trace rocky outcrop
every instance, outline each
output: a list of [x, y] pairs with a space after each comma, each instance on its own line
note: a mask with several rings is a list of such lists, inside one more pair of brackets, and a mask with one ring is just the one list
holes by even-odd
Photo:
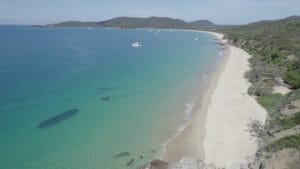
[[143, 166], [142, 166], [137, 169], [168, 169], [168, 164], [167, 162], [156, 159], [148, 163]]
[[201, 160], [197, 160], [190, 158], [184, 157], [177, 161], [173, 162], [169, 164], [167, 162], [156, 159], [150, 162], [143, 166], [138, 168], [139, 169], [217, 169], [214, 165], [210, 164], [206, 164], [202, 161]]

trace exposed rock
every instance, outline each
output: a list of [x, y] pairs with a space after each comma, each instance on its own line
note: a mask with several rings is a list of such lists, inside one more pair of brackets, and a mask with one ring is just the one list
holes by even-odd
[[285, 149], [277, 153], [272, 154], [270, 157], [271, 158], [266, 159], [264, 165], [264, 169], [279, 169], [290, 168], [295, 169], [300, 166], [299, 165], [300, 153], [298, 150], [292, 149]]
[[287, 84], [285, 84], [283, 80], [281, 79], [283, 78], [278, 78], [280, 77], [276, 78], [277, 84], [274, 85], [273, 90], [274, 88], [273, 93], [280, 93], [284, 95], [285, 95], [292, 91], [290, 88], [290, 87], [292, 87]]
[[[213, 164], [209, 164], [205, 166], [204, 165], [203, 169], [216, 169], [216, 168]], [[199, 169], [201, 169], [200, 167]]]
[[289, 93], [290, 92], [292, 91], [288, 88], [284, 86], [280, 85], [276, 86], [274, 86], [273, 89], [273, 93], [279, 93], [283, 95], [285, 95]]
[[154, 160], [150, 162], [145, 165], [138, 168], [139, 169], [168, 169], [168, 164], [167, 162], [156, 159], [154, 159]]
[[205, 164], [204, 162], [200, 160], [196, 160], [191, 158], [183, 157], [185, 158], [182, 158], [178, 161], [174, 162], [169, 165], [168, 169], [216, 169], [216, 167], [212, 164]]
[[184, 157], [177, 161], [173, 162], [170, 164], [167, 163], [167, 162], [156, 159], [137, 169], [218, 169], [212, 164], [206, 164], [202, 161], [201, 160], [197, 160], [190, 158]]
[[293, 115], [295, 113], [300, 111], [300, 99], [292, 101], [287, 105], [285, 106], [281, 112], [282, 112], [282, 114], [286, 115], [290, 116], [288, 115]]
[[298, 59], [294, 56], [296, 55], [289, 55], [287, 58], [288, 61], [294, 61]]

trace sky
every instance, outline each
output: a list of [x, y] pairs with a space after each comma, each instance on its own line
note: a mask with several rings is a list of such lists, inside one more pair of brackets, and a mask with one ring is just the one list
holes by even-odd
[[92, 21], [100, 21], [110, 19], [114, 17], [123, 16], [145, 17], [154, 16], [163, 16], [181, 19], [188, 21], [191, 21], [201, 19], [206, 19], [218, 24], [244, 24], [260, 20], [266, 20], [282, 18], [293, 15], [300, 15], [300, 0], [0, 0], [0, 24], [45, 24], [59, 22], [69, 20]]

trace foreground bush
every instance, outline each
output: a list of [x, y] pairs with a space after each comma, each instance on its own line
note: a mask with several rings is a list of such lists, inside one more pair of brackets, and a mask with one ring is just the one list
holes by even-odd
[[284, 98], [282, 94], [276, 93], [274, 94], [268, 95], [259, 97], [256, 99], [258, 103], [266, 109], [270, 114], [272, 116], [279, 112], [279, 108], [281, 103], [281, 100]]
[[288, 66], [287, 72], [284, 77], [283, 80], [284, 78], [285, 83], [290, 84], [293, 89], [297, 89], [300, 88], [300, 61], [298, 61]]
[[294, 135], [285, 137], [275, 141], [270, 144], [266, 146], [266, 150], [269, 152], [276, 152], [281, 150], [285, 148], [295, 148], [299, 149], [300, 147], [300, 134], [296, 135]]
[[272, 86], [264, 82], [260, 81], [256, 83], [254, 83], [249, 87], [248, 92], [249, 95], [262, 96], [264, 96], [272, 94], [273, 90]]
[[293, 115], [289, 116], [284, 116], [275, 118], [271, 120], [270, 121], [271, 128], [274, 130], [272, 131], [279, 132], [283, 130], [290, 129], [294, 127], [295, 127], [300, 124], [300, 112], [298, 112]]

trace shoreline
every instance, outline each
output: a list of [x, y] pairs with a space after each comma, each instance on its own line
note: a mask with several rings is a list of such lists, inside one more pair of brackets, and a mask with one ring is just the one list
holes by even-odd
[[[205, 132], [205, 120], [207, 115], [206, 111], [210, 102], [210, 98], [213, 93], [213, 91], [216, 86], [218, 80], [230, 56], [230, 49], [228, 46], [224, 51], [219, 51], [223, 53], [218, 57], [220, 57], [217, 62], [209, 73], [207, 77], [200, 88], [196, 93], [198, 93], [198, 100], [193, 109], [191, 114], [191, 118], [188, 124], [186, 124], [181, 132], [175, 135], [175, 139], [165, 145], [164, 146], [166, 152], [162, 152], [160, 159], [169, 162], [179, 161], [183, 157], [188, 157], [198, 159], [204, 159], [204, 149], [202, 145], [204, 140]], [[179, 30], [182, 31], [190, 31], [195, 32], [206, 33], [212, 35], [219, 41], [223, 39], [223, 34], [213, 32], [192, 30]]]
[[267, 113], [265, 109], [258, 104], [253, 96], [249, 96], [247, 92], [251, 84], [244, 76], [245, 72], [250, 69], [248, 59], [252, 56], [241, 49], [230, 45], [231, 54], [226, 66], [219, 79], [211, 97], [211, 102], [207, 110], [207, 116], [205, 124], [206, 132], [205, 138], [203, 144], [205, 155], [203, 160], [207, 163], [212, 163], [218, 167], [235, 168], [242, 166], [246, 167], [248, 163], [253, 160], [258, 147], [258, 144], [248, 131], [249, 129], [248, 125], [251, 120], [258, 120], [264, 123]]
[[[250, 82], [244, 78], [244, 73], [250, 68], [248, 60], [251, 56], [241, 49], [228, 44], [223, 52], [222, 57], [208, 78], [201, 90], [198, 103], [194, 108], [190, 122], [175, 139], [174, 141], [170, 142], [165, 146], [167, 151], [162, 154], [161, 159], [170, 163], [179, 160], [183, 157], [191, 158], [204, 161], [206, 164], [210, 163], [218, 167], [235, 168], [245, 165], [252, 160], [257, 150], [257, 143], [255, 139], [251, 138], [250, 134], [247, 130], [251, 119], [264, 122], [266, 118], [266, 112], [256, 101], [254, 97], [248, 95], [247, 92]], [[220, 42], [224, 35], [219, 33], [204, 31], [195, 31], [207, 33], [214, 35]]]

